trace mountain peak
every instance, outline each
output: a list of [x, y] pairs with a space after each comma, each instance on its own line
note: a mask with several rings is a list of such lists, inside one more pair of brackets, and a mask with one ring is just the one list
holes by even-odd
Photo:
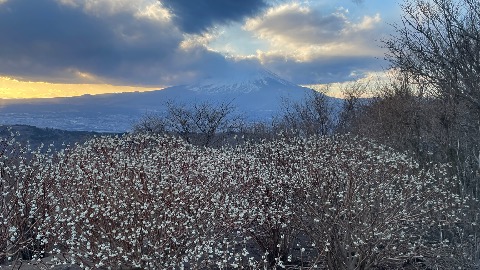
[[192, 91], [214, 94], [215, 93], [248, 93], [258, 91], [267, 86], [279, 86], [298, 87], [298, 86], [281, 78], [274, 73], [265, 69], [260, 68], [247, 71], [231, 73], [225, 76], [217, 77], [211, 77], [196, 83], [187, 86], [188, 89]]

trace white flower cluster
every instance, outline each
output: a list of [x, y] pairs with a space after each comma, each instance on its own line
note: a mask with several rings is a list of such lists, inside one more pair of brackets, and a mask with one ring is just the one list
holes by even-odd
[[86, 269], [118, 269], [122, 267], [139, 267], [145, 269], [188, 268], [244, 268], [249, 269], [304, 266], [334, 269], [355, 269], [375, 266], [389, 268], [407, 263], [418, 257], [422, 263], [443, 268], [459, 264], [459, 258], [472, 242], [458, 238], [466, 233], [465, 221], [467, 198], [460, 198], [453, 193], [454, 179], [447, 178], [443, 167], [427, 172], [406, 156], [363, 140], [346, 137], [285, 138], [221, 149], [199, 148], [172, 137], [141, 134], [119, 137], [100, 137], [58, 152], [24, 149], [13, 138], [0, 140], [0, 262], [20, 258], [38, 259], [49, 254], [58, 254], [56, 263], [74, 263]]

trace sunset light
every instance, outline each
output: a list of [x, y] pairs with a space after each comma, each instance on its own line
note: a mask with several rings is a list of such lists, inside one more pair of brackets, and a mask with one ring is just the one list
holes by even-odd
[[8, 77], [0, 77], [0, 99], [15, 99], [38, 98], [68, 97], [79, 96], [86, 94], [94, 95], [99, 94], [113, 93], [130, 92], [142, 92], [162, 89], [164, 87], [155, 87], [157, 88], [149, 87], [121, 86], [106, 84], [66, 84], [56, 83], [40, 82], [22, 81]]

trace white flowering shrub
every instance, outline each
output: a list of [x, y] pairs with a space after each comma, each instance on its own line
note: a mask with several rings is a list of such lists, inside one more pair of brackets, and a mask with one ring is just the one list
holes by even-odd
[[[51, 218], [52, 208], [50, 201], [53, 189], [54, 180], [45, 175], [53, 166], [45, 153], [41, 153], [43, 146], [35, 150], [22, 146], [15, 140], [16, 136], [13, 132], [9, 138], [0, 138], [0, 191], [1, 195], [0, 204], [0, 263], [10, 260], [23, 259], [29, 260], [41, 258], [49, 247], [49, 236], [41, 233], [43, 224]], [[43, 151], [50, 153], [50, 149]]]
[[202, 244], [215, 222], [208, 222], [210, 213], [208, 207], [210, 195], [206, 187], [204, 193], [200, 188], [204, 185], [208, 188], [208, 180], [200, 170], [209, 168], [205, 158], [183, 142], [170, 138], [159, 138], [143, 136], [116, 138], [98, 138], [68, 152], [64, 152], [61, 161], [68, 170], [62, 176], [62, 182], [57, 186], [59, 194], [68, 194], [58, 205], [56, 213], [57, 219], [51, 230], [65, 247], [56, 251], [66, 253], [87, 268], [131, 266], [155, 269], [175, 266], [191, 260], [192, 252], [196, 252], [197, 246]]
[[471, 261], [466, 260], [464, 232], [462, 229], [468, 218], [465, 207], [471, 202], [468, 198], [462, 198], [451, 192], [454, 188], [454, 179], [447, 178], [446, 167], [434, 166], [429, 170], [421, 170], [418, 164], [407, 156], [367, 141], [345, 137], [331, 138], [324, 137], [305, 140], [292, 138], [262, 145], [261, 154], [269, 151], [264, 149], [275, 149], [287, 158], [280, 165], [285, 167], [286, 174], [292, 171], [298, 172], [299, 176], [290, 184], [295, 190], [296, 209], [294, 222], [308, 235], [313, 247], [317, 250], [317, 260], [329, 269], [368, 269], [374, 267], [381, 267], [389, 269], [414, 264], [437, 268], [450, 269], [457, 267], [471, 267]]
[[37, 259], [52, 255], [56, 264], [74, 263], [85, 269], [178, 269], [229, 269], [233, 268], [256, 269], [288, 268], [353, 269], [417, 267], [421, 266], [443, 269], [472, 266], [474, 261], [469, 250], [478, 240], [467, 237], [472, 231], [470, 215], [478, 209], [467, 209], [468, 198], [461, 198], [452, 193], [455, 180], [447, 177], [442, 165], [426, 171], [408, 157], [364, 140], [346, 137], [280, 138], [269, 142], [249, 143], [240, 146], [215, 149], [195, 147], [177, 138], [148, 134], [136, 134], [119, 137], [100, 137], [57, 152], [34, 150], [18, 145], [13, 137], [1, 140], [0, 186], [2, 194], [0, 209], [0, 263], [20, 259]]

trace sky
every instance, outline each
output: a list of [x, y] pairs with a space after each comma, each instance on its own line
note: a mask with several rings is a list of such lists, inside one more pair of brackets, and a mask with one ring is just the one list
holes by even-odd
[[400, 6], [395, 0], [315, 0], [306, 1], [274, 0], [52, 0], [0, 0], [0, 98], [21, 98], [65, 96], [132, 91], [142, 91], [195, 82], [207, 78], [223, 76], [246, 69], [261, 67], [270, 70], [285, 79], [301, 85], [336, 83], [352, 81], [377, 74], [389, 66], [383, 59], [384, 52], [380, 41], [394, 31], [390, 24], [400, 19]]

